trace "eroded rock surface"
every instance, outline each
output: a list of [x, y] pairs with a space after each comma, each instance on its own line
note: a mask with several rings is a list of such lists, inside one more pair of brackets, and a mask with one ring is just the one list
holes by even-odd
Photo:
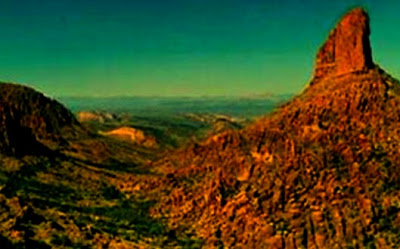
[[322, 78], [332, 76], [342, 75], [348, 73], [365, 70], [373, 67], [371, 48], [369, 38], [370, 33], [369, 18], [368, 14], [362, 8], [356, 8], [345, 15], [331, 32], [328, 39], [320, 49], [317, 55], [315, 74], [315, 78]]

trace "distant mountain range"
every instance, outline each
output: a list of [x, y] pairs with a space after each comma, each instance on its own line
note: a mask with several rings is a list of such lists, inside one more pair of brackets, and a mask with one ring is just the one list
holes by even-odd
[[74, 112], [83, 111], [95, 111], [102, 110], [119, 113], [124, 112], [136, 115], [147, 116], [159, 116], [194, 113], [214, 113], [250, 118], [264, 114], [274, 109], [281, 103], [290, 99], [291, 95], [270, 95], [266, 96], [232, 97], [119, 97], [101, 98], [79, 97], [63, 97], [57, 98]]

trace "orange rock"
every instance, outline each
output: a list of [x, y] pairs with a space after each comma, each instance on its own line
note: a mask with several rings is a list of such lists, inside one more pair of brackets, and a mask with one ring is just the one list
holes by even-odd
[[326, 43], [322, 46], [317, 55], [317, 60], [314, 78], [322, 78], [332, 76], [340, 75], [357, 71], [361, 71], [374, 66], [372, 58], [371, 48], [369, 38], [370, 31], [368, 14], [362, 8], [356, 8], [344, 16], [334, 30], [332, 30]]
[[100, 134], [119, 138], [132, 142], [139, 144], [143, 144], [143, 145], [148, 147], [152, 147], [156, 145], [155, 139], [154, 138], [145, 136], [144, 132], [140, 130], [130, 127], [122, 127], [106, 132], [100, 132]]

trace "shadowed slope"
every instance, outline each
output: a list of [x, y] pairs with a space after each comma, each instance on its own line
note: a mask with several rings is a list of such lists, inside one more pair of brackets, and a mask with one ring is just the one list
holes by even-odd
[[48, 149], [45, 148], [57, 146], [67, 137], [75, 136], [83, 133], [83, 131], [72, 113], [55, 100], [50, 99], [30, 88], [23, 86], [14, 84], [0, 83], [0, 152], [13, 155], [17, 155], [41, 153]]

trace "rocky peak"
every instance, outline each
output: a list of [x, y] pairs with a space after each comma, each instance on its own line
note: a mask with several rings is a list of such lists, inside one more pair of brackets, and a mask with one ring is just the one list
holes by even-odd
[[345, 15], [331, 32], [328, 39], [320, 49], [317, 55], [314, 77], [318, 79], [340, 75], [368, 69], [374, 67], [369, 38], [370, 31], [368, 14], [361, 8], [355, 8]]

